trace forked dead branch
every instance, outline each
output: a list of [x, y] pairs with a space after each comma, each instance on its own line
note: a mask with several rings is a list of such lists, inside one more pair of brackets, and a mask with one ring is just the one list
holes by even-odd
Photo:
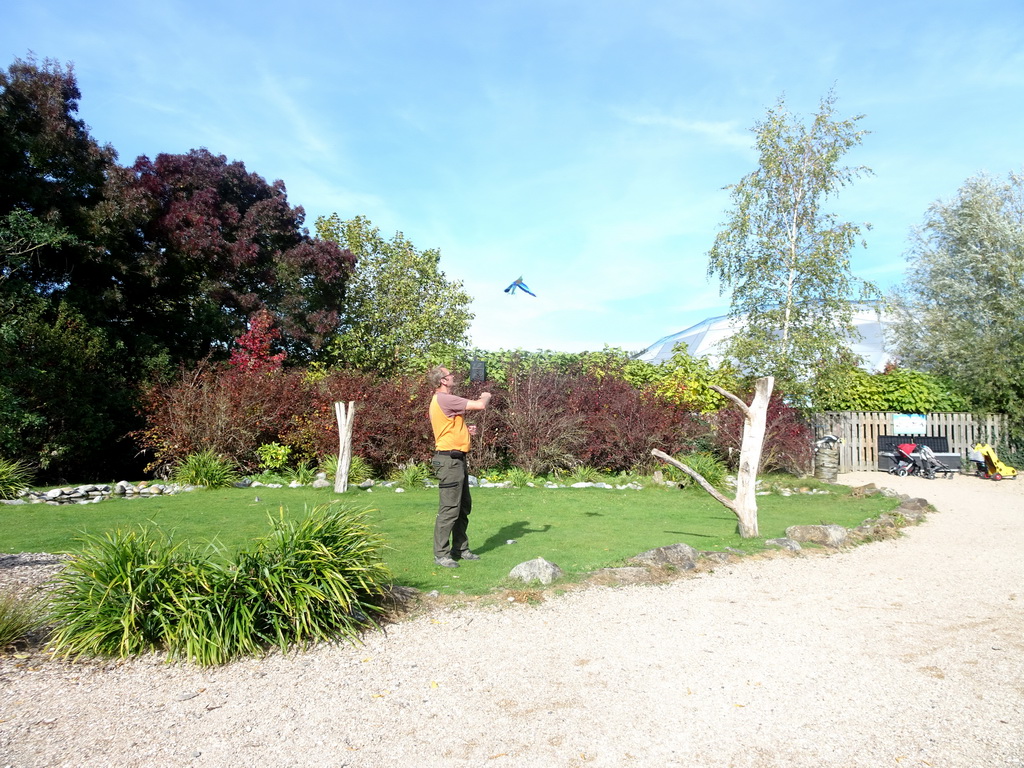
[[755, 384], [754, 397], [748, 406], [740, 398], [716, 385], [710, 387], [737, 405], [744, 414], [744, 420], [735, 498], [729, 499], [712, 486], [701, 474], [657, 448], [652, 451], [652, 455], [676, 467], [691, 477], [714, 498], [730, 510], [737, 516], [739, 533], [742, 538], [753, 538], [759, 536], [756, 495], [757, 474], [760, 463], [766, 429], [768, 404], [774, 387], [774, 377], [760, 377]]

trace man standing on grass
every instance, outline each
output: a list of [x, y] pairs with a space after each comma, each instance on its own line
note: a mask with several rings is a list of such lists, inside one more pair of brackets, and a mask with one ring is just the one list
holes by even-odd
[[470, 449], [471, 436], [476, 434], [476, 425], [466, 426], [464, 418], [467, 411], [483, 411], [491, 399], [491, 392], [483, 392], [476, 401], [450, 394], [455, 378], [446, 367], [436, 366], [428, 372], [428, 381], [435, 391], [429, 407], [429, 415], [435, 439], [435, 451], [431, 464], [439, 483], [439, 505], [434, 532], [434, 549], [435, 563], [446, 568], [460, 567], [456, 559], [471, 560], [480, 558], [469, 549], [467, 532], [469, 515], [472, 507], [466, 462], [466, 456]]

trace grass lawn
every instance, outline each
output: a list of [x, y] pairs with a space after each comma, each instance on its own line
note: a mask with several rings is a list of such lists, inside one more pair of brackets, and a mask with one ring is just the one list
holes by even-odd
[[433, 565], [432, 534], [438, 491], [425, 488], [396, 493], [394, 489], [352, 490], [340, 496], [331, 489], [278, 488], [202, 490], [176, 495], [137, 499], [109, 499], [97, 504], [54, 506], [0, 506], [0, 552], [74, 552], [79, 536], [144, 525], [155, 527], [176, 539], [232, 552], [269, 531], [268, 516], [298, 517], [316, 505], [334, 502], [368, 511], [370, 522], [381, 532], [388, 548], [382, 553], [398, 584], [449, 594], [484, 594], [505, 583], [510, 570], [519, 563], [541, 556], [559, 566], [571, 577], [617, 563], [653, 547], [684, 542], [700, 550], [720, 550], [729, 547], [751, 551], [763, 550], [763, 539], [781, 537], [789, 525], [831, 523], [849, 527], [896, 507], [897, 500], [879, 495], [854, 499], [844, 486], [826, 486], [807, 480], [808, 486], [829, 488], [831, 493], [758, 496], [760, 539], [740, 540], [734, 515], [698, 489], [651, 487], [640, 490], [513, 488], [478, 488], [473, 491], [474, 506], [469, 529], [471, 546], [483, 559], [464, 563], [460, 569], [445, 569]]

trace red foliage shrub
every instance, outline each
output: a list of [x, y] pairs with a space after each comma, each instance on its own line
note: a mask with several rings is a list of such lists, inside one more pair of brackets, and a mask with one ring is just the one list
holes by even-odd
[[144, 396], [142, 410], [148, 426], [136, 436], [142, 448], [150, 454], [149, 470], [162, 474], [175, 463], [192, 453], [210, 449], [233, 459], [246, 470], [257, 467], [256, 449], [264, 443], [275, 441], [287, 428], [302, 405], [301, 374], [296, 372], [252, 373], [202, 363], [196, 370], [183, 372], [177, 382], [153, 386]]
[[[800, 475], [809, 473], [812, 465], [813, 449], [813, 431], [798, 410], [785, 404], [781, 394], [775, 392], [769, 401], [765, 439], [759, 472], [780, 471]], [[736, 406], [727, 406], [716, 414], [714, 421], [716, 427], [715, 446], [724, 459], [733, 467], [738, 464], [744, 417]], [[747, 403], [750, 399], [749, 395], [741, 398]]]
[[557, 469], [568, 468], [577, 463], [579, 450], [585, 444], [584, 417], [572, 409], [566, 395], [573, 377], [537, 368], [530, 368], [511, 375], [506, 389], [492, 401], [493, 414], [484, 427], [486, 438], [508, 466], [515, 466], [534, 474], [543, 474]]
[[650, 450], [657, 447], [673, 455], [692, 444], [693, 436], [707, 431], [707, 425], [699, 422], [693, 414], [680, 407], [663, 402], [648, 393], [638, 390], [622, 379], [606, 376], [599, 379], [589, 375], [576, 376], [566, 394], [570, 410], [583, 415], [585, 439], [577, 454], [581, 464], [611, 471], [624, 471], [636, 468], [649, 468], [655, 464]]
[[338, 402], [355, 402], [352, 451], [368, 462], [379, 475], [385, 475], [390, 469], [409, 461], [427, 461], [433, 451], [433, 441], [427, 411], [431, 394], [423, 377], [407, 376], [386, 379], [369, 373], [353, 371], [335, 371], [307, 387], [305, 409], [295, 417], [289, 429], [282, 434], [282, 439], [304, 455], [320, 457], [339, 453], [337, 424], [333, 403]]
[[210, 448], [237, 461], [246, 471], [257, 468], [256, 448], [267, 442], [281, 442], [296, 448], [296, 458], [316, 461], [339, 450], [334, 402], [357, 402], [353, 433], [353, 452], [368, 461], [381, 476], [405, 461], [427, 461], [434, 448], [427, 413], [429, 397], [425, 382], [419, 377], [385, 379], [364, 373], [337, 371], [320, 380], [310, 380], [300, 371], [264, 373], [205, 365], [194, 371], [183, 373], [179, 381], [155, 387], [146, 394], [144, 409], [148, 427], [136, 435], [145, 449], [151, 452], [150, 469], [161, 471], [191, 453]]
[[231, 366], [241, 372], [268, 373], [280, 370], [287, 353], [271, 354], [272, 345], [281, 338], [281, 331], [274, 327], [274, 316], [267, 310], [263, 309], [253, 314], [250, 319], [248, 330], [235, 340], [236, 348], [232, 351], [229, 361]]
[[478, 437], [474, 440], [473, 457], [476, 467], [514, 466], [536, 474], [581, 465], [613, 471], [652, 467], [656, 462], [649, 453], [655, 446], [673, 454], [689, 446], [697, 436], [707, 432], [709, 427], [683, 408], [667, 404], [615, 377], [559, 373], [536, 365], [511, 373], [507, 388], [480, 384], [472, 386], [466, 396], [475, 397], [486, 388], [494, 395], [488, 410], [470, 416], [478, 426]]
[[[407, 461], [428, 461], [434, 447], [427, 411], [431, 393], [423, 377], [414, 376], [385, 378], [357, 371], [334, 371], [318, 379], [298, 371], [265, 373], [204, 365], [172, 384], [155, 387], [147, 394], [145, 409], [148, 426], [139, 436], [144, 447], [152, 453], [152, 468], [163, 468], [198, 450], [213, 449], [232, 458], [249, 471], [259, 465], [255, 451], [261, 444], [277, 441], [293, 447], [296, 458], [316, 461], [339, 451], [334, 402], [356, 402], [352, 452], [366, 460], [380, 477]], [[708, 426], [683, 408], [665, 403], [612, 376], [562, 373], [535, 367], [515, 372], [506, 387], [477, 383], [464, 385], [457, 393], [473, 399], [486, 389], [494, 395], [488, 410], [472, 413], [468, 420], [479, 428], [473, 442], [472, 465], [475, 470], [515, 466], [536, 474], [583, 465], [614, 471], [653, 467], [652, 447], [676, 454], [707, 433]]]

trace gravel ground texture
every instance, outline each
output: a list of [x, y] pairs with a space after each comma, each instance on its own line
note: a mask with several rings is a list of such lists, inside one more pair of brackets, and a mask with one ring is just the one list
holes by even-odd
[[532, 604], [442, 604], [366, 637], [361, 646], [338, 645], [207, 669], [165, 663], [155, 656], [121, 663], [61, 663], [37, 653], [0, 657], [0, 766], [347, 766], [370, 768], [381, 766], [677, 766], [969, 768], [1024, 765], [1024, 479], [996, 482], [968, 476], [930, 480], [871, 472], [839, 476], [845, 485], [875, 484], [930, 501], [939, 510], [900, 537], [821, 556], [802, 554], [741, 561], [667, 583], [579, 589]]

